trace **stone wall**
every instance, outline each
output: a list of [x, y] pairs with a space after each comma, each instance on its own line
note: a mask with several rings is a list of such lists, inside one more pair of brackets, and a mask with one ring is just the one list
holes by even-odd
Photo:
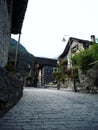
[[22, 95], [23, 89], [23, 85], [19, 80], [14, 74], [10, 73], [4, 69], [0, 67], [0, 116], [1, 116], [6, 112], [14, 105], [18, 102]]
[[97, 82], [98, 78], [98, 70], [92, 68], [92, 69], [87, 70], [87, 73], [86, 74], [82, 74], [82, 73], [79, 69], [79, 77], [80, 83], [78, 85], [78, 89], [79, 87], [81, 91], [82, 89], [87, 91], [88, 92], [98, 92], [98, 86]]
[[[80, 92], [89, 92], [94, 93], [98, 92], [98, 69], [92, 69], [94, 68], [87, 70], [87, 73], [85, 74], [84, 75], [80, 69], [79, 70], [78, 72], [79, 76], [79, 83], [77, 80], [75, 83], [76, 87], [79, 93]], [[73, 79], [72, 81], [69, 77], [69, 79], [66, 79], [66, 80], [63, 85], [63, 83], [59, 84], [61, 85], [61, 87], [73, 89], [72, 90], [74, 89], [74, 84]]]
[[8, 58], [8, 49], [9, 45], [10, 33], [10, 16], [9, 18], [7, 3], [6, 2], [8, 1], [4, 0], [0, 0], [0, 66], [2, 66], [2, 67], [6, 65]]

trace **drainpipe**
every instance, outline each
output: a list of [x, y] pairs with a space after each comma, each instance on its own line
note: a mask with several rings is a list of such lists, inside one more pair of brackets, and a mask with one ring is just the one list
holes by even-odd
[[16, 49], [15, 62], [15, 71], [17, 67], [17, 60], [18, 56], [19, 46], [21, 34], [19, 34], [18, 40], [17, 44]]

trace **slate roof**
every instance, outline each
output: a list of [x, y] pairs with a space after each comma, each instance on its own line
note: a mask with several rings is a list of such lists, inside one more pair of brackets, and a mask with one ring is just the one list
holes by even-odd
[[21, 34], [21, 31], [24, 18], [27, 6], [28, 2], [28, 0], [13, 0], [12, 10], [12, 14], [10, 15], [12, 15], [11, 22], [11, 33], [14, 34]]
[[70, 37], [65, 48], [63, 52], [58, 58], [62, 58], [66, 56], [70, 48], [70, 45], [75, 41], [84, 45], [82, 46], [86, 49], [90, 44], [91, 46], [92, 42], [87, 40], [84, 40], [76, 38]]
[[35, 57], [36, 63], [42, 66], [52, 66], [56, 67], [57, 65], [57, 60], [56, 59], [52, 59], [39, 57]]

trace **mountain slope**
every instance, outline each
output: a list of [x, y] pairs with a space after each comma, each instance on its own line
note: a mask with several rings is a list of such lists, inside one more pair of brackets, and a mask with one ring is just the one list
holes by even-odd
[[[25, 73], [27, 71], [28, 65], [32, 66], [34, 63], [34, 61], [35, 57], [27, 51], [23, 45], [19, 44], [18, 52], [17, 65], [17, 72], [21, 73]], [[17, 41], [11, 38], [9, 46], [9, 61], [15, 61], [16, 49], [17, 45]]]

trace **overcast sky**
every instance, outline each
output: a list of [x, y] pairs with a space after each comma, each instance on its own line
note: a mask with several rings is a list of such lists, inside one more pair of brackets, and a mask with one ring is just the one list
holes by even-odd
[[[21, 40], [20, 41], [27, 50], [31, 53], [36, 56], [42, 57], [53, 58], [58, 57], [63, 51], [65, 47], [66, 43], [67, 42], [62, 42], [63, 37], [67, 38], [66, 39], [66, 40], [70, 37], [74, 37], [83, 39], [90, 40], [90, 35], [94, 34], [97, 38], [98, 36], [98, 0], [29, 0], [29, 1], [23, 25], [22, 30]], [[18, 36], [16, 35], [15, 39], [18, 39]]]

